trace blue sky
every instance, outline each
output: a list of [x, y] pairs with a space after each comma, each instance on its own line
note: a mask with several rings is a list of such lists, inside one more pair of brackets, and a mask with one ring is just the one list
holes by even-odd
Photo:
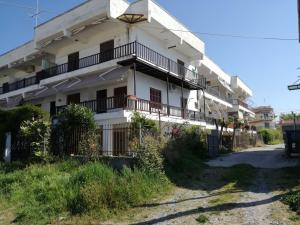
[[[297, 80], [300, 70], [295, 69], [300, 66], [300, 44], [296, 41], [282, 41], [243, 39], [210, 36], [201, 34], [197, 35], [206, 43], [206, 54], [224, 69], [228, 73], [239, 76], [253, 89], [254, 95], [252, 99], [254, 106], [263, 105], [272, 105], [277, 112], [300, 111], [300, 91], [289, 92], [286, 86]], [[160, 4], [192, 30], [199, 32], [234, 34], [250, 36], [297, 38], [297, 27], [296, 0], [190, 0], [186, 1], [176, 0], [157, 0]], [[28, 16], [32, 10], [0, 4], [0, 23], [1, 35], [0, 54], [5, 52], [31, 39], [33, 35], [34, 20]], [[80, 0], [40, 0], [41, 8], [46, 9], [55, 13], [42, 13], [42, 21], [47, 20], [56, 14], [60, 13], [84, 1]], [[2, 0], [8, 3], [35, 6], [35, 0]]]

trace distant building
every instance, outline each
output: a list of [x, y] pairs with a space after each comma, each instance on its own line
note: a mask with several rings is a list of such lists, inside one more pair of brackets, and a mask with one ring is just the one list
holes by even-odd
[[259, 106], [261, 107], [253, 108], [253, 112], [255, 113], [255, 119], [250, 122], [251, 125], [254, 126], [259, 129], [260, 128], [270, 128], [274, 129], [276, 125], [275, 117], [276, 118], [273, 108], [270, 106]]

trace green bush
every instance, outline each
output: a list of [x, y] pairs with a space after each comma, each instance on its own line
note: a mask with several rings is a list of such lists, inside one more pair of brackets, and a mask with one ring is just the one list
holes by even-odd
[[79, 139], [79, 151], [75, 154], [80, 154], [92, 157], [94, 157], [96, 152], [95, 151], [96, 145], [97, 145], [95, 133], [96, 131], [96, 123], [94, 117], [94, 113], [89, 109], [83, 106], [77, 105], [71, 105], [67, 106], [63, 111], [59, 113], [58, 118], [58, 123], [52, 131], [59, 137], [58, 143], [52, 143], [53, 152], [57, 152], [57, 147], [58, 148], [62, 148], [58, 152], [60, 154], [64, 154], [69, 151], [67, 151], [69, 146], [66, 145], [72, 138], [74, 136], [74, 132], [80, 134]]
[[47, 224], [56, 220], [60, 217], [68, 217], [72, 215], [92, 214], [101, 219], [105, 219], [122, 211], [140, 204], [144, 204], [152, 198], [160, 195], [168, 191], [170, 186], [166, 177], [161, 174], [150, 174], [144, 171], [136, 169], [132, 170], [127, 168], [119, 172], [115, 171], [108, 166], [99, 162], [92, 162], [85, 164], [75, 161], [70, 161], [41, 165], [32, 165], [24, 168], [20, 164], [8, 169], [8, 164], [0, 164], [0, 195], [1, 203], [8, 208], [13, 206], [17, 216], [16, 223], [21, 224]]
[[134, 112], [133, 117], [131, 119], [131, 123], [134, 129], [135, 128], [137, 130], [141, 127], [142, 129], [151, 133], [158, 133], [158, 127], [155, 121], [150, 119], [149, 119], [141, 114], [137, 112]]
[[281, 199], [285, 204], [289, 205], [289, 206], [292, 210], [298, 212], [296, 213], [300, 213], [300, 190], [293, 192], [291, 192], [287, 194]]
[[36, 162], [43, 162], [48, 161], [50, 157], [49, 152], [50, 133], [51, 131], [50, 125], [50, 121], [45, 121], [41, 119], [32, 118], [31, 120], [27, 120], [22, 122], [20, 129], [20, 131], [21, 135], [27, 139], [30, 143], [31, 155], [29, 156], [31, 162], [35, 161]]
[[164, 151], [166, 159], [170, 162], [174, 162], [179, 161], [184, 157], [188, 155], [192, 155], [198, 158], [204, 159], [208, 157], [207, 144], [207, 133], [199, 127], [195, 126], [186, 126], [181, 129], [176, 137], [171, 139], [166, 145], [165, 151]]
[[261, 135], [265, 144], [277, 144], [281, 142], [282, 142], [282, 132], [278, 129], [260, 129], [258, 132], [259, 135]]
[[[48, 115], [50, 114], [39, 107], [29, 104], [25, 104], [25, 105], [17, 107], [13, 109], [9, 110], [1, 110], [0, 108], [0, 138], [1, 138], [0, 142], [4, 143], [4, 137], [6, 132], [19, 133], [21, 124], [25, 121], [32, 120], [33, 118], [40, 119], [44, 121], [49, 121], [50, 116]], [[2, 160], [2, 156], [5, 155], [3, 154], [5, 153], [0, 151], [0, 160]], [[3, 151], [4, 150], [0, 148], [0, 150], [2, 150]]]
[[162, 156], [163, 145], [161, 139], [157, 137], [149, 135], [147, 135], [147, 136], [143, 138], [142, 145], [138, 151], [137, 152], [137, 156], [136, 158], [137, 162], [137, 166], [141, 169], [150, 173], [162, 173], [163, 171], [163, 154]]
[[189, 178], [197, 174], [199, 170], [203, 169], [203, 160], [208, 159], [207, 140], [207, 133], [199, 127], [195, 126], [190, 127], [188, 126], [182, 128], [178, 135], [174, 138], [168, 141], [164, 150], [165, 162], [165, 170], [169, 177], [177, 183], [181, 184], [184, 182], [184, 178]]

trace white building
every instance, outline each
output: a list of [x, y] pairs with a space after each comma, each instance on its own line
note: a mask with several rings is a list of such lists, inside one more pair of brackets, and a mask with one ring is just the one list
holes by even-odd
[[256, 116], [254, 117], [256, 118], [251, 121], [251, 125], [256, 127], [258, 129], [264, 128], [268, 128], [275, 129], [276, 127], [276, 116], [274, 111], [272, 107], [270, 106], [261, 106], [253, 109], [253, 112], [254, 110]]
[[98, 124], [103, 126], [130, 122], [133, 112], [138, 111], [153, 119], [165, 122], [181, 123], [185, 122], [206, 127], [212, 127], [209, 118], [226, 118], [229, 112], [236, 112], [240, 115], [245, 112], [252, 113], [242, 104], [245, 99], [252, 95], [252, 91], [238, 78], [229, 76], [214, 63], [205, 56], [205, 45], [198, 37], [191, 33], [181, 31], [189, 30], [185, 26], [155, 2], [151, 0], [142, 0], [131, 3], [124, 0], [90, 0], [36, 27], [33, 40], [0, 56], [0, 104], [6, 108], [14, 107], [24, 102], [30, 102], [40, 106], [54, 115], [62, 107], [68, 104], [82, 104], [95, 112], [95, 118]]

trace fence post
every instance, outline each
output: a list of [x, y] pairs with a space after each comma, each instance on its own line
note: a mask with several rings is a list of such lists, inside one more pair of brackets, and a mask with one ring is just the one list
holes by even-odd
[[4, 158], [5, 162], [11, 162], [11, 132], [9, 132], [5, 134], [5, 153]]
[[142, 127], [140, 122], [139, 124], [139, 144], [141, 147], [142, 143]]

